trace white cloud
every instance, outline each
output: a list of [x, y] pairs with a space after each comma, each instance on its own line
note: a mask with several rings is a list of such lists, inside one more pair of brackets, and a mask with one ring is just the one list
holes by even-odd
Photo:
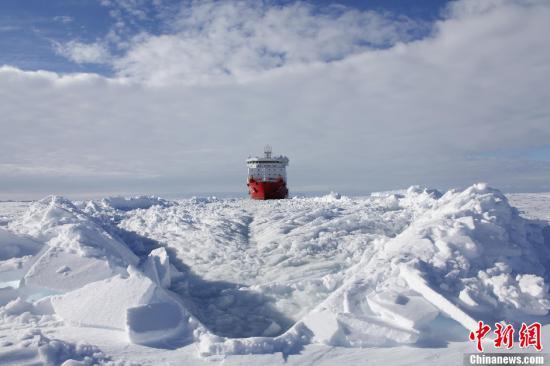
[[151, 2], [144, 0], [118, 0], [114, 1], [110, 0], [101, 0], [100, 2], [102, 5], [111, 9], [111, 15], [117, 18], [124, 15], [137, 18], [143, 20], [148, 18], [147, 11], [143, 9]]
[[482, 1], [476, 0], [462, 0], [458, 1], [453, 1], [449, 3], [446, 9], [449, 17], [460, 18], [483, 15], [502, 7], [509, 6], [522, 6], [545, 5], [548, 0], [486, 0]]
[[119, 75], [154, 84], [172, 83], [177, 82], [186, 84], [244, 76], [280, 67], [319, 62], [330, 62], [377, 47], [388, 47], [399, 41], [411, 40], [413, 32], [426, 26], [403, 17], [398, 18], [376, 12], [354, 10], [339, 6], [331, 6], [322, 11], [310, 4], [299, 2], [281, 6], [274, 6], [266, 3], [249, 0], [227, 2], [195, 1], [181, 8], [180, 13], [170, 21], [171, 34], [157, 35], [141, 34], [135, 38], [132, 45], [124, 56], [115, 60], [114, 65]]
[[61, 16], [55, 16], [53, 19], [54, 21], [59, 22], [63, 24], [68, 24], [73, 22], [74, 20], [74, 18], [69, 16], [63, 15]]
[[[549, 189], [550, 163], [482, 157], [485, 152], [543, 146], [550, 142], [550, 88], [550, 54], [545, 36], [550, 32], [550, 4], [541, 2], [522, 6], [508, 1], [478, 12], [450, 13], [449, 18], [437, 24], [431, 37], [410, 43], [398, 43], [386, 50], [370, 49], [349, 53], [340, 60], [326, 63], [317, 51], [287, 49], [302, 55], [281, 68], [257, 66], [257, 58], [245, 54], [230, 62], [234, 70], [259, 70], [243, 80], [226, 79], [224, 83], [181, 83], [194, 75], [188, 59], [171, 58], [174, 39], [170, 36], [157, 57], [144, 58], [153, 71], [135, 78], [106, 78], [95, 75], [59, 75], [41, 72], [28, 72], [6, 67], [0, 69], [0, 126], [5, 137], [0, 146], [0, 191], [31, 191], [68, 193], [77, 189], [136, 192], [178, 192], [244, 189], [244, 158], [270, 142], [276, 153], [287, 153], [291, 159], [289, 174], [291, 192], [301, 189], [372, 190], [396, 188], [416, 183], [444, 187], [484, 180], [504, 189]], [[217, 65], [218, 51], [211, 57], [207, 52], [192, 54], [210, 65]], [[152, 37], [136, 45], [135, 51], [152, 41], [161, 42], [163, 37]], [[215, 43], [208, 26], [205, 44]], [[198, 75], [209, 75], [209, 71], [196, 66]]]
[[99, 64], [108, 62], [111, 57], [107, 48], [104, 44], [98, 42], [94, 43], [83, 43], [76, 41], [70, 41], [66, 43], [56, 43], [55, 48], [58, 53], [79, 64], [86, 63], [94, 63]]

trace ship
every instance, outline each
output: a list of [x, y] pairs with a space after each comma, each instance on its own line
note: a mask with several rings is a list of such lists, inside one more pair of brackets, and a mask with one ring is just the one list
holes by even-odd
[[246, 161], [248, 169], [248, 175], [247, 184], [250, 198], [259, 200], [278, 199], [283, 199], [288, 198], [288, 194], [286, 170], [289, 160], [286, 156], [272, 156], [272, 151], [271, 146], [266, 145], [264, 149], [264, 157], [249, 157]]

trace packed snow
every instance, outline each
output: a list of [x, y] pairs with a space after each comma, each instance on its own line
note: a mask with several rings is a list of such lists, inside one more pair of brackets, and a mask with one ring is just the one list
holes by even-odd
[[543, 201], [544, 195], [510, 195], [511, 202], [517, 202], [521, 209], [514, 208], [504, 194], [481, 183], [462, 190], [439, 191], [418, 187], [360, 197], [348, 197], [333, 193], [320, 197], [268, 201], [204, 198], [170, 201], [156, 197], [110, 197], [99, 200], [74, 202], [54, 195], [32, 203], [0, 203], [0, 363], [61, 365], [202, 364], [223, 361], [227, 364], [332, 364], [344, 362], [407, 364], [421, 361], [441, 364], [462, 363], [462, 354], [474, 350], [467, 337], [478, 321], [519, 323], [537, 321], [547, 325], [550, 306], [550, 215], [538, 214], [550, 211], [550, 201]]

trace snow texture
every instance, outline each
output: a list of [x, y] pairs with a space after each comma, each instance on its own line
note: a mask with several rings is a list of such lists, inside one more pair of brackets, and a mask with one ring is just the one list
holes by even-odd
[[0, 354], [0, 363], [7, 365], [33, 365], [56, 366], [60, 365], [65, 366], [88, 366], [102, 364], [110, 364], [114, 365], [107, 356], [102, 353], [97, 347], [83, 343], [69, 343], [61, 340], [51, 339], [43, 335], [39, 329], [32, 329], [20, 337], [17, 345], [8, 345], [9, 350]]

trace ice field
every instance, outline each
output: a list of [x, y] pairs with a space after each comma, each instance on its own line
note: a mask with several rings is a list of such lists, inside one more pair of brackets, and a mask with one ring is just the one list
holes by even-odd
[[[467, 335], [479, 319], [491, 323], [500, 321], [548, 323], [550, 266], [550, 194], [504, 194], [481, 183], [462, 190], [443, 192], [418, 187], [360, 197], [347, 197], [332, 193], [325, 196], [274, 201], [204, 198], [171, 201], [156, 197], [112, 198], [90, 201], [72, 201], [54, 195], [35, 202], [0, 202], [0, 364], [14, 365], [178, 365], [182, 364], [277, 365], [387, 364], [392, 365], [424, 364], [461, 365], [464, 353], [475, 351]], [[543, 327], [543, 343], [548, 344], [549, 326]]]

